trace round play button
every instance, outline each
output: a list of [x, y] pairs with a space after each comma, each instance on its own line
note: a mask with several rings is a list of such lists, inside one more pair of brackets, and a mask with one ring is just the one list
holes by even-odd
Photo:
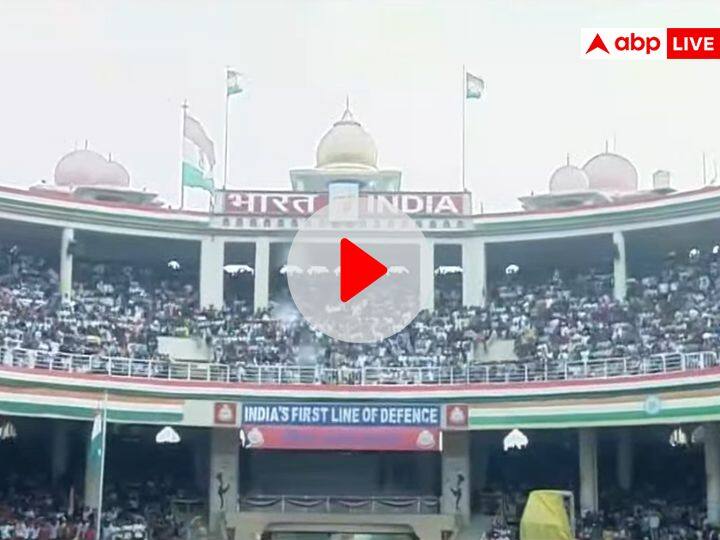
[[388, 268], [380, 262], [347, 238], [341, 238], [340, 243], [340, 265], [339, 269], [340, 281], [340, 300], [344, 303], [350, 300], [377, 280], [387, 274]]
[[289, 251], [286, 270], [290, 293], [299, 311], [312, 327], [335, 339], [356, 343], [376, 342], [395, 334], [409, 324], [428, 301], [427, 295], [433, 292], [427, 281], [433, 279], [433, 263], [428, 242], [413, 220], [390, 205], [378, 205], [374, 198], [359, 197], [355, 199], [325, 206], [301, 224]]

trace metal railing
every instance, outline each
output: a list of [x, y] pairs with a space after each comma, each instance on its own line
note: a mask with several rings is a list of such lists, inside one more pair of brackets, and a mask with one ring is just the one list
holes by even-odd
[[438, 497], [430, 496], [372, 496], [365, 497], [351, 496], [343, 496], [260, 495], [239, 497], [239, 510], [247, 512], [312, 513], [342, 513], [379, 514], [438, 514], [440, 509], [440, 502]]
[[216, 363], [191, 363], [162, 360], [148, 360], [65, 353], [58, 353], [20, 348], [0, 347], [0, 365], [57, 372], [104, 375], [116, 377], [236, 383], [277, 384], [376, 385], [448, 385], [508, 383], [525, 383], [588, 379], [597, 379], [695, 371], [718, 366], [718, 354], [714, 351], [656, 354], [641, 358], [624, 357], [579, 361], [527, 362], [519, 361], [503, 363], [495, 362], [471, 363], [463, 367], [374, 367], [333, 369], [303, 366], [239, 366]]
[[105, 375], [120, 377], [145, 378], [196, 381], [231, 382], [230, 367], [224, 364], [212, 363], [199, 363], [171, 362], [164, 360], [149, 360], [68, 353], [53, 353], [45, 351], [20, 348], [10, 348], [0, 347], [0, 365], [70, 373]]

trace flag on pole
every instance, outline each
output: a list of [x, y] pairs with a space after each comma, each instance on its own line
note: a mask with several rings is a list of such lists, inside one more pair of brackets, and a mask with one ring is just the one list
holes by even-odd
[[243, 78], [243, 74], [239, 72], [232, 69], [228, 69], [226, 77], [226, 91], [228, 97], [235, 94], [242, 93], [244, 90]]
[[468, 72], [466, 74], [466, 99], [477, 99], [481, 98], [484, 92], [485, 86], [484, 80], [482, 78], [475, 76]]
[[102, 485], [104, 462], [106, 417], [104, 411], [97, 411], [93, 421], [88, 448], [86, 470], [86, 486], [92, 486], [91, 493], [85, 493], [85, 505], [97, 511], [101, 508], [102, 489]]
[[196, 119], [186, 114], [184, 120], [183, 160], [182, 167], [182, 181], [183, 187], [194, 187], [203, 189], [212, 193], [214, 191], [213, 172], [215, 161], [214, 145], [202, 126]]

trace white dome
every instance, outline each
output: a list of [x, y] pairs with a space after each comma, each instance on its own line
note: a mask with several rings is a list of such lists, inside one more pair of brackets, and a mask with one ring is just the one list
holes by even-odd
[[56, 185], [61, 186], [68, 186], [89, 184], [104, 168], [107, 162], [100, 154], [89, 150], [76, 150], [62, 157], [56, 166], [54, 176]]
[[108, 161], [103, 174], [103, 185], [123, 186], [124, 187], [129, 186], [130, 182], [129, 174], [126, 168], [118, 162], [112, 161]]
[[606, 152], [597, 155], [592, 158], [585, 164], [583, 168], [589, 179], [589, 189], [605, 192], [633, 192], [638, 190], [638, 174], [634, 165], [626, 158], [617, 154]]
[[327, 169], [373, 170], [377, 169], [377, 149], [373, 139], [353, 117], [347, 107], [341, 119], [335, 123], [331, 129], [324, 135], [317, 146], [316, 159], [316, 168]]
[[69, 187], [76, 186], [106, 186], [127, 187], [130, 183], [129, 175], [126, 169], [118, 163], [109, 161], [99, 154], [93, 151], [85, 149], [71, 152], [62, 157], [56, 166], [54, 174], [55, 184], [59, 186]]
[[550, 193], [577, 192], [587, 191], [589, 188], [589, 179], [584, 170], [573, 165], [567, 164], [555, 170], [550, 177], [549, 186]]

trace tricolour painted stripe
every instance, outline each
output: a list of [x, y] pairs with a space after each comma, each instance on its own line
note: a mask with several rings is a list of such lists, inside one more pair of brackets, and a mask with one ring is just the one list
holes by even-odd
[[199, 381], [185, 381], [119, 377], [2, 367], [0, 371], [0, 382], [19, 385], [44, 385], [78, 390], [103, 388], [126, 393], [182, 398], [255, 400], [277, 398], [299, 401], [311, 399], [320, 400], [338, 399], [363, 401], [393, 399], [432, 402], [466, 402], [470, 403], [499, 402], [507, 403], [530, 400], [581, 398], [597, 395], [644, 395], [670, 389], [720, 387], [720, 368], [661, 374], [612, 378], [506, 384], [502, 383], [459, 385], [389, 385], [385, 386], [319, 385], [272, 385], [245, 383], [226, 383]]
[[[51, 404], [45, 403], [12, 401], [0, 400], [0, 410], [3, 414], [25, 416], [38, 416], [54, 418], [75, 419], [92, 419], [97, 411], [97, 406], [85, 407], [63, 404]], [[143, 410], [119, 410], [108, 406], [108, 420], [112, 422], [125, 423], [137, 423], [156, 424], [179, 423], [183, 420], [183, 413]]]
[[602, 426], [627, 425], [640, 425], [662, 423], [701, 422], [720, 419], [720, 405], [699, 407], [680, 407], [672, 409], [664, 409], [652, 416], [642, 410], [592, 413], [594, 412], [576, 412], [569, 414], [551, 414], [491, 416], [485, 416], [473, 415], [469, 420], [469, 429], [531, 428], [537, 428], [582, 427], [595, 425]]

